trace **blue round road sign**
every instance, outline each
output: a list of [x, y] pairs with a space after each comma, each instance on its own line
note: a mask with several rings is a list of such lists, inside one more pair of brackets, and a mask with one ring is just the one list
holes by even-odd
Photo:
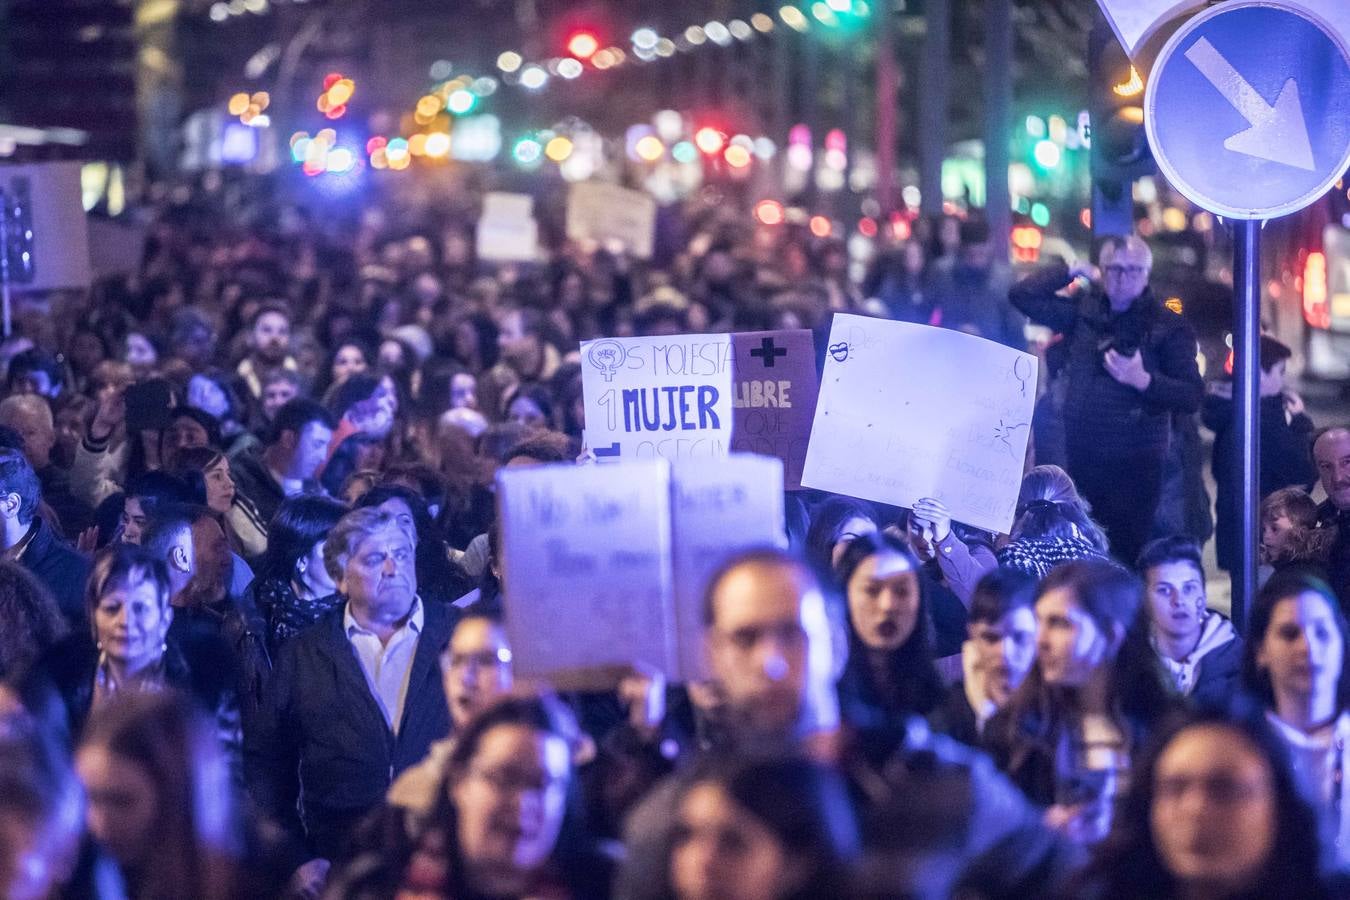
[[1186, 23], [1165, 45], [1151, 73], [1145, 99], [1145, 123], [1155, 159], [1173, 186], [1196, 204], [1218, 215], [1241, 219], [1266, 219], [1295, 212], [1320, 198], [1350, 168], [1350, 54], [1336, 33], [1307, 12], [1273, 0], [1253, 0], [1216, 6]]

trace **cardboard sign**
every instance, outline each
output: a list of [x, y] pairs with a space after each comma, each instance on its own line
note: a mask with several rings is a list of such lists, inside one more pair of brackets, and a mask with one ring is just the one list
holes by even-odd
[[541, 677], [564, 689], [613, 687], [619, 676], [637, 666], [661, 672], [674, 681], [704, 678], [703, 599], [708, 577], [733, 553], [753, 547], [783, 545], [782, 466], [776, 459], [740, 454], [714, 462], [687, 460], [672, 467], [663, 460], [596, 466], [551, 465], [500, 471], [497, 482], [502, 521], [503, 576], [508, 631], [519, 677]]
[[600, 462], [658, 458], [670, 459], [724, 457], [730, 450], [733, 424], [732, 346], [730, 336], [724, 334], [600, 339], [582, 343], [581, 354], [586, 425], [585, 442]]
[[686, 459], [674, 465], [671, 497], [675, 603], [675, 617], [678, 630], [679, 680], [687, 681], [707, 678], [703, 648], [704, 620], [704, 596], [709, 578], [728, 558], [745, 549], [784, 545], [783, 465], [779, 459], [738, 453], [714, 463]]
[[799, 490], [817, 401], [818, 387], [813, 336], [810, 330], [737, 333], [732, 335], [735, 384], [732, 450], [775, 457], [783, 461], [784, 486], [789, 490]]
[[0, 166], [0, 188], [7, 196], [12, 216], [18, 204], [17, 215], [8, 224], [11, 249], [23, 242], [30, 257], [25, 264], [11, 256], [10, 283], [14, 291], [88, 288], [91, 283], [89, 233], [82, 197], [80, 163], [62, 163]]
[[584, 182], [573, 185], [569, 191], [566, 220], [567, 239], [579, 241], [592, 240], [602, 243], [613, 241], [622, 243], [630, 255], [639, 259], [650, 259], [653, 251], [657, 207], [655, 199], [646, 193], [599, 182]]
[[945, 502], [955, 520], [992, 531], [1005, 533], [1011, 526], [1023, 470], [1036, 392], [1037, 365], [1034, 357], [991, 341], [950, 330], [839, 313], [834, 318], [821, 381], [821, 388], [802, 481], [805, 486], [905, 507], [926, 496]]
[[476, 237], [476, 254], [481, 259], [498, 262], [533, 262], [538, 256], [538, 225], [532, 214], [533, 199], [530, 195], [493, 192], [485, 195], [482, 214], [478, 223]]
[[559, 687], [576, 684], [597, 667], [638, 665], [669, 673], [678, 668], [672, 586], [669, 465], [662, 459], [609, 467], [562, 464], [501, 470], [496, 478], [502, 523], [502, 552], [507, 627], [518, 677], [550, 677]]

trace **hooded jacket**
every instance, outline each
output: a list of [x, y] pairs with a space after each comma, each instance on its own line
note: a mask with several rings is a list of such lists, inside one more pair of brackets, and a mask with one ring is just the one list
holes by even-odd
[[1239, 690], [1242, 659], [1242, 642], [1231, 622], [1219, 612], [1209, 610], [1204, 621], [1200, 639], [1195, 649], [1183, 661], [1174, 661], [1159, 655], [1161, 663], [1179, 692], [1199, 703], [1222, 702]]

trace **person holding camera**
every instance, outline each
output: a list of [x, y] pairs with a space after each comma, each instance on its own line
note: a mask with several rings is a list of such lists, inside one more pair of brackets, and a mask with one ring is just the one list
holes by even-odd
[[1067, 469], [1107, 533], [1114, 556], [1133, 561], [1148, 539], [1160, 498], [1173, 416], [1196, 413], [1202, 400], [1203, 384], [1196, 361], [1197, 345], [1194, 333], [1180, 315], [1163, 305], [1148, 287], [1153, 254], [1137, 236], [1107, 238], [1100, 252], [1101, 282], [1090, 265], [1054, 264], [1022, 280], [1010, 290], [1010, 301], [1028, 317], [1062, 335], [1065, 361], [1058, 376], [1065, 379], [1063, 413]]

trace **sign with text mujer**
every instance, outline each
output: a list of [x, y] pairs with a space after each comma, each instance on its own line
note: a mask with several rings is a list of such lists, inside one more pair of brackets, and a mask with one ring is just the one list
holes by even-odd
[[669, 460], [720, 457], [730, 452], [733, 423], [733, 376], [732, 343], [728, 334], [608, 338], [581, 344], [586, 444], [600, 462], [661, 458]]
[[954, 330], [837, 313], [833, 320], [803, 478], [804, 486], [910, 508], [919, 498], [934, 497], [947, 505], [954, 519], [989, 531], [1006, 532], [1011, 527], [1023, 469], [1036, 393], [1037, 362], [1034, 356]]

